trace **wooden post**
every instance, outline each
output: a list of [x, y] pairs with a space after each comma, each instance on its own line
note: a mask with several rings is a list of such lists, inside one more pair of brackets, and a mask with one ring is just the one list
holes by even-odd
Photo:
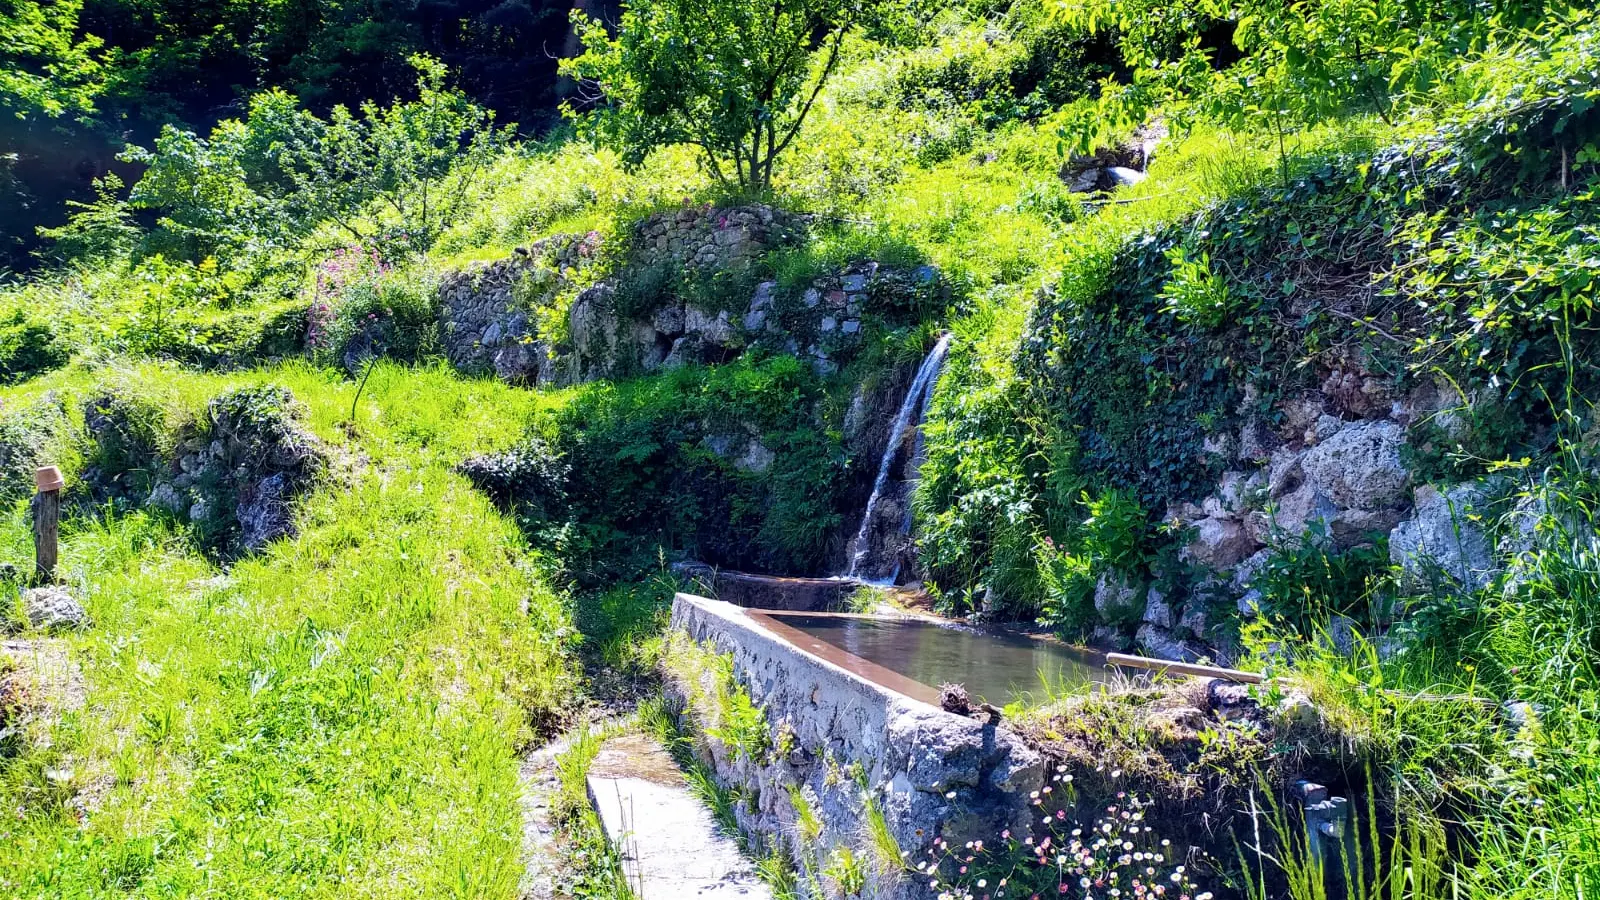
[[40, 584], [54, 583], [58, 558], [58, 536], [60, 509], [60, 492], [65, 480], [57, 466], [46, 466], [36, 470], [36, 485], [38, 489], [33, 505], [36, 552], [36, 581]]

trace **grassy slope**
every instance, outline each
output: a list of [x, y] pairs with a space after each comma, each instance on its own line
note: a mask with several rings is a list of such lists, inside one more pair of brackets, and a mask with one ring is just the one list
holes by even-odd
[[[0, 825], [0, 893], [42, 896], [112, 894], [120, 882], [148, 895], [287, 896], [509, 896], [517, 876], [512, 758], [528, 710], [536, 717], [560, 705], [570, 666], [550, 640], [568, 620], [512, 527], [446, 469], [466, 454], [512, 444], [530, 413], [561, 398], [458, 380], [436, 371], [380, 368], [364, 395], [358, 440], [339, 430], [355, 387], [330, 373], [299, 367], [233, 376], [204, 376], [142, 366], [109, 374], [190, 410], [230, 383], [267, 378], [284, 382], [311, 405], [315, 430], [363, 457], [348, 485], [329, 485], [306, 506], [302, 536], [234, 569], [227, 586], [190, 586], [217, 572], [165, 526], [136, 517], [69, 535], [66, 560], [100, 625], [74, 641], [85, 667], [91, 705], [54, 728], [52, 750], [35, 752], [0, 775], [6, 817]], [[1003, 503], [973, 518], [1002, 518], [1006, 470], [1040, 462], [962, 451], [960, 428], [992, 434], [1025, 429], [1012, 364], [1034, 285], [1044, 278], [1094, 278], [1093, 262], [1138, 234], [1184, 218], [1210, 201], [1250, 192], [1276, 171], [1274, 147], [1252, 137], [1203, 132], [1160, 152], [1149, 180], [1092, 212], [1061, 196], [1052, 123], [1007, 126], [934, 157], [912, 159], [903, 113], [893, 104], [827, 107], [792, 155], [784, 202], [824, 213], [817, 258], [904, 247], [945, 267], [961, 289], [953, 324], [960, 338], [942, 384], [930, 449], [975, 471], [964, 500]], [[1433, 668], [1336, 659], [1302, 661], [1331, 706], [1365, 718], [1392, 748], [1398, 771], [1423, 783], [1439, 777], [1437, 748], [1467, 747], [1467, 726], [1392, 708], [1375, 685], [1527, 697], [1557, 709], [1527, 766], [1497, 773], [1540, 806], [1505, 806], [1468, 823], [1486, 851], [1460, 887], [1460, 896], [1557, 896], [1600, 885], [1592, 791], [1595, 769], [1594, 554], [1574, 541], [1574, 554], [1551, 553], [1532, 594], [1471, 606]], [[576, 143], [503, 161], [469, 219], [448, 236], [425, 267], [493, 256], [544, 232], [615, 227], [638, 209], [705, 191], [685, 153], [664, 153], [639, 173], [623, 174], [609, 156]], [[62, 312], [73, 343], [126, 351], [160, 293], [112, 263], [84, 279], [9, 291], [4, 303]], [[1345, 121], [1306, 136], [1296, 155], [1362, 147], [1391, 137], [1373, 123]], [[103, 795], [101, 811], [81, 827], [46, 771], [64, 767]], [[1461, 659], [1510, 665], [1551, 659], [1538, 677], [1484, 686]], [[1028, 528], [1005, 550], [1017, 559], [965, 580], [1005, 588], [1003, 569], [1028, 569], [1035, 548]], [[26, 524], [16, 516], [0, 533], [5, 560], [27, 558]], [[79, 371], [47, 376], [9, 394], [84, 387], [90, 377]], [[864, 69], [840, 82], [864, 97], [893, 94]]]
[[[515, 749], [531, 737], [529, 720], [547, 722], [573, 688], [564, 634], [568, 615], [513, 526], [449, 467], [470, 449], [500, 446], [521, 434], [520, 423], [544, 396], [430, 371], [379, 367], [361, 398], [357, 439], [346, 439], [337, 423], [348, 414], [354, 386], [318, 370], [297, 366], [225, 378], [144, 365], [113, 377], [165, 395], [202, 398], [240, 381], [272, 380], [287, 385], [310, 406], [312, 428], [352, 455], [354, 471], [321, 487], [303, 506], [300, 535], [221, 573], [168, 525], [139, 514], [103, 524], [75, 522], [64, 540], [66, 577], [82, 592], [97, 627], [72, 640], [86, 682], [88, 705], [50, 728], [49, 744], [0, 771], [0, 892], [8, 896], [511, 897], [520, 874]], [[21, 563], [28, 557], [27, 522], [18, 512], [3, 527], [4, 558]], [[45, 380], [54, 389], [72, 391], [94, 376], [77, 371]], [[73, 806], [71, 786], [94, 798], [97, 811], [85, 821]]]

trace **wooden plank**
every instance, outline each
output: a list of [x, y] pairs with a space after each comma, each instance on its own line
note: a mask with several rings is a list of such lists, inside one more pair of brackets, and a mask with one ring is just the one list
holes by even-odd
[[1261, 683], [1264, 679], [1262, 674], [1238, 670], [1158, 659], [1118, 653], [1108, 653], [1105, 658], [1108, 665], [1159, 671], [1170, 674], [1217, 678], [1242, 683]]

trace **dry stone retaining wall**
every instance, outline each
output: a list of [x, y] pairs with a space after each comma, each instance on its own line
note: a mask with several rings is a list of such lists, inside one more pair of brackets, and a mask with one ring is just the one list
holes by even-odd
[[509, 259], [475, 265], [445, 280], [440, 289], [441, 327], [447, 358], [457, 370], [474, 374], [493, 373], [505, 381], [569, 384], [702, 362], [725, 362], [755, 343], [801, 357], [823, 375], [836, 371], [861, 342], [868, 315], [942, 287], [938, 271], [929, 265], [909, 270], [889, 269], [864, 259], [817, 278], [793, 296], [782, 296], [777, 282], [755, 283], [748, 301], [713, 309], [667, 290], [649, 309], [622, 310], [630, 280], [651, 272], [664, 279], [728, 277], [732, 285], [762, 255], [796, 239], [807, 223], [801, 218], [761, 204], [724, 208], [702, 205], [656, 213], [638, 223], [615, 272], [577, 293], [567, 314], [567, 336], [559, 345], [538, 331], [538, 311], [555, 303], [560, 293], [580, 288], [584, 270], [600, 256], [597, 235], [556, 235], [517, 251]]
[[804, 227], [803, 219], [763, 204], [726, 207], [703, 204], [657, 213], [642, 220], [635, 229], [631, 263], [637, 265], [670, 263], [697, 268], [731, 269], [795, 238]]
[[599, 235], [593, 233], [555, 235], [516, 250], [510, 258], [490, 263], [478, 263], [445, 279], [440, 288], [440, 329], [447, 358], [455, 369], [471, 374], [493, 373], [510, 382], [549, 380], [554, 374], [548, 363], [552, 350], [537, 332], [537, 309], [552, 304], [561, 291], [571, 289], [582, 271], [594, 261], [599, 249]]

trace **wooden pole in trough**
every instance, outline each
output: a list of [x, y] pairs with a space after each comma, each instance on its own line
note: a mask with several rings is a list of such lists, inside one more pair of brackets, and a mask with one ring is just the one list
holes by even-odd
[[1243, 683], [1260, 683], [1265, 679], [1261, 674], [1239, 670], [1185, 663], [1117, 653], [1106, 653], [1106, 661], [1110, 665], [1161, 671], [1166, 673], [1216, 678]]
[[58, 540], [61, 496], [60, 492], [65, 482], [58, 466], [47, 466], [36, 469], [36, 485], [38, 492], [33, 502], [34, 528], [36, 551], [36, 581], [40, 584], [52, 584], [55, 580], [58, 557]]

